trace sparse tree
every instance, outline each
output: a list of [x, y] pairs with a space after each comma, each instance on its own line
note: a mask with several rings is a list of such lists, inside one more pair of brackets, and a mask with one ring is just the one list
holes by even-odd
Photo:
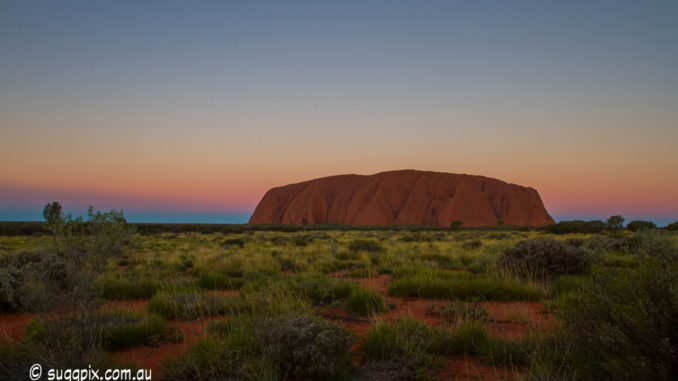
[[451, 223], [450, 228], [453, 230], [457, 230], [461, 228], [463, 224], [463, 222], [459, 220], [456, 220]]
[[497, 218], [497, 226], [504, 226], [505, 222], [503, 218], [499, 218], [498, 220]]
[[615, 215], [608, 218], [606, 224], [608, 229], [611, 230], [619, 230], [623, 229], [623, 224], [625, 220], [625, 218], [620, 215]]
[[54, 201], [54, 202], [46, 204], [43, 210], [43, 216], [45, 220], [45, 227], [52, 232], [53, 239], [56, 239], [56, 235], [59, 228], [63, 222], [63, 216], [62, 207], [59, 202]]

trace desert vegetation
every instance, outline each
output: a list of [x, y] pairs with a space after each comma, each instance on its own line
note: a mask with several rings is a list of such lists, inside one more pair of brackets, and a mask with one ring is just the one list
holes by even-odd
[[0, 379], [23, 379], [31, 364], [59, 367], [90, 365], [103, 368], [125, 365], [153, 369], [153, 379], [184, 380], [236, 379], [249, 380], [413, 380], [458, 379], [571, 380], [640, 379], [669, 380], [678, 378], [678, 234], [637, 222], [638, 229], [620, 228], [618, 215], [609, 221], [560, 223], [544, 229], [491, 228], [487, 229], [402, 227], [349, 229], [345, 227], [283, 227], [185, 226], [186, 230], [158, 225], [138, 226], [127, 224], [121, 211], [97, 212], [91, 209], [87, 219], [71, 218], [51, 203], [41, 230], [22, 233], [23, 225], [0, 237]]

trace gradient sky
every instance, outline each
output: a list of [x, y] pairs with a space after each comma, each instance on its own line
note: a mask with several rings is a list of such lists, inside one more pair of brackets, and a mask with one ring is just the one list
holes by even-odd
[[404, 168], [484, 175], [538, 189], [550, 214], [556, 218], [604, 218], [614, 214], [657, 221], [662, 226], [678, 217], [678, 1], [327, 1], [290, 2], [4, 1], [0, 1], [0, 220], [40, 220], [43, 204], [56, 200], [75, 213], [93, 204], [97, 209], [123, 208], [130, 221], [245, 222], [268, 188], [323, 176], [348, 173], [368, 174]]

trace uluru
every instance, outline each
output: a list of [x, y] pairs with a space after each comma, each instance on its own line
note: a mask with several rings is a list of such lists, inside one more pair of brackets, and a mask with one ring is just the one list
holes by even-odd
[[455, 221], [462, 221], [464, 226], [478, 227], [485, 226], [496, 226], [501, 219], [505, 225], [522, 226], [538, 226], [555, 223], [544, 207], [540, 196], [534, 188], [522, 186], [483, 176], [412, 170], [399, 170], [367, 175], [346, 174], [320, 178], [270, 189], [262, 198], [250, 219], [248, 224], [334, 224], [368, 226], [409, 225], [449, 226]]

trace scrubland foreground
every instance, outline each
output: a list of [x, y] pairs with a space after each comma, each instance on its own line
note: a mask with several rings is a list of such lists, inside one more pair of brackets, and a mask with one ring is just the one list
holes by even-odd
[[50, 227], [54, 234], [35, 237], [0, 237], [0, 380], [26, 379], [31, 364], [55, 368], [152, 368], [153, 379], [176, 380], [678, 380], [678, 254], [676, 233], [657, 230], [554, 235], [538, 231], [487, 230], [429, 231], [386, 230], [277, 232], [251, 231], [240, 234], [168, 233], [144, 236], [135, 234], [119, 212], [91, 213], [86, 221], [66, 218]]

